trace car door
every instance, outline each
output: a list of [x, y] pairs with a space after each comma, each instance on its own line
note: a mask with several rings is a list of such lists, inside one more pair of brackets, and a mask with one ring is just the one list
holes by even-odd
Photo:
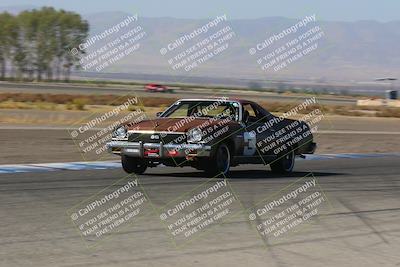
[[274, 140], [275, 128], [269, 124], [270, 121], [274, 116], [259, 106], [253, 103], [243, 103], [243, 110], [244, 114], [248, 114], [248, 118], [245, 123], [246, 125], [246, 131], [244, 134], [244, 155], [248, 155], [261, 156], [265, 159], [267, 159], [274, 156], [273, 142]]

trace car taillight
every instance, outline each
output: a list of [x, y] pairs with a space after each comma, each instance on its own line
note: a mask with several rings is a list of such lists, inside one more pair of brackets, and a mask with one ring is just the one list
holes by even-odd
[[168, 153], [169, 156], [173, 157], [178, 155], [178, 151], [174, 150], [169, 150]]
[[159, 149], [145, 149], [144, 152], [144, 156], [154, 157], [155, 156], [159, 156]]

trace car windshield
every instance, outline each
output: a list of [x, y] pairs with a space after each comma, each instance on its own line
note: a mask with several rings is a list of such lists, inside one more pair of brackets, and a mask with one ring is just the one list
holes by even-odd
[[162, 117], [177, 118], [193, 117], [200, 118], [219, 118], [221, 119], [229, 117], [237, 121], [239, 117], [239, 105], [237, 102], [229, 101], [217, 101], [179, 101], [166, 110], [162, 115]]

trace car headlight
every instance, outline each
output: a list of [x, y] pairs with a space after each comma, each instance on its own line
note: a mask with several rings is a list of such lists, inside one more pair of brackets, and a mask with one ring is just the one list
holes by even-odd
[[199, 128], [195, 128], [190, 130], [187, 132], [187, 141], [191, 143], [196, 142], [200, 142], [202, 139], [202, 132]]
[[113, 132], [113, 137], [121, 138], [125, 138], [127, 135], [127, 129], [123, 126], [119, 127]]

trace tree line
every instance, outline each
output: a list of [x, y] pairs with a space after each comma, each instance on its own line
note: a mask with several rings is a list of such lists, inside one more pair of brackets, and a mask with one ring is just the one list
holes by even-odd
[[[73, 48], [84, 42], [88, 36], [89, 25], [79, 14], [63, 10], [56, 10], [50, 7], [44, 7], [39, 10], [34, 9], [22, 12], [17, 15], [13, 15], [6, 12], [0, 14], [0, 79], [18, 79], [41, 80], [45, 79], [50, 80], [58, 80], [63, 79], [68, 81], [73, 68], [79, 68], [79, 57], [73, 55], [70, 51]], [[78, 49], [79, 53], [85, 53], [83, 52]]]

